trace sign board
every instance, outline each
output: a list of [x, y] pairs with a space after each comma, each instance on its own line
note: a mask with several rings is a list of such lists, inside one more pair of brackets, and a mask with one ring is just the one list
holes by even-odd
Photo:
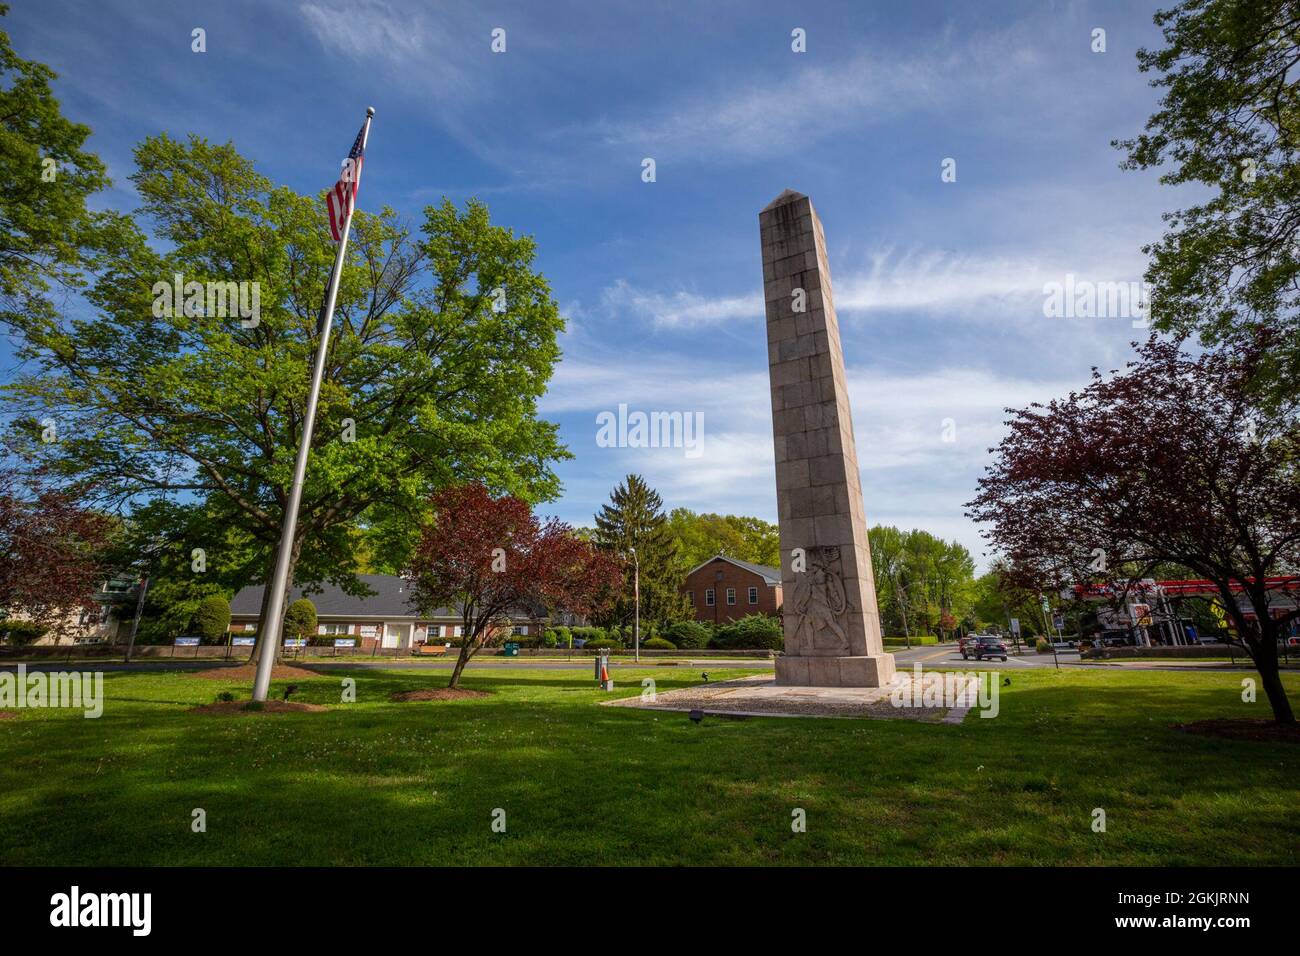
[[362, 637], [373, 637], [377, 635], [378, 626], [372, 625], [361, 625], [359, 632]]
[[1064, 627], [1064, 618], [1060, 615], [1054, 615], [1052, 619], [1052, 623], [1055, 630], [1062, 631]]
[[1134, 603], [1129, 606], [1130, 616], [1133, 622], [1141, 626], [1149, 626], [1151, 610], [1149, 604], [1139, 603]]
[[283, 642], [285, 647], [300, 648], [307, 646], [307, 641], [304, 639], [287, 639]]
[[1010, 628], [1013, 635], [1018, 637], [1020, 634], [1020, 622], [1018, 618], [1010, 618]]
[[176, 646], [198, 646], [200, 642], [200, 637], [189, 637], [183, 636], [181, 637], [177, 637], [174, 642]]
[[356, 646], [356, 639], [352, 638], [336, 638], [333, 645], [337, 648], [348, 648]]
[[256, 637], [232, 637], [232, 646], [255, 646], [256, 642]]

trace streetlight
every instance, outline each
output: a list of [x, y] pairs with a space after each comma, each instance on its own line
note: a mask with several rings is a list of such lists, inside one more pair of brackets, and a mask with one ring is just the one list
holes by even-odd
[[634, 659], [636, 663], [640, 663], [639, 650], [639, 561], [635, 547], [630, 547], [630, 551], [634, 565]]

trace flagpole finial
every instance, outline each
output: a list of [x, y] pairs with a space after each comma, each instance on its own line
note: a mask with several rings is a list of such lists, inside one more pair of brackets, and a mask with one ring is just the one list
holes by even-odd
[[372, 117], [375, 115], [375, 111], [373, 107], [367, 107], [366, 112], [368, 117]]

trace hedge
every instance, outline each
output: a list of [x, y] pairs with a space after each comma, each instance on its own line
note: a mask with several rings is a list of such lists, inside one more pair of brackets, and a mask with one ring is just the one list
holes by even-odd
[[[939, 643], [938, 637], [934, 635], [913, 635], [910, 639], [911, 646], [916, 646], [935, 645]], [[883, 643], [888, 646], [907, 646], [908, 642], [907, 638], [899, 636], [883, 637]]]
[[717, 630], [709, 644], [710, 648], [729, 650], [741, 650], [760, 649], [783, 650], [783, 629], [779, 619], [761, 614], [752, 614], [722, 626]]
[[640, 643], [643, 648], [655, 650], [677, 650], [677, 646], [670, 641], [659, 637], [652, 637]]

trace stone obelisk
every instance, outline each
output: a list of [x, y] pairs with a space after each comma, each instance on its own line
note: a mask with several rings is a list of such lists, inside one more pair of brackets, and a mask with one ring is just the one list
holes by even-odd
[[775, 452], [783, 596], [785, 653], [775, 661], [777, 685], [877, 687], [891, 683], [895, 673], [894, 656], [884, 653], [839, 330], [833, 300], [822, 225], [808, 197], [788, 189], [759, 213]]

